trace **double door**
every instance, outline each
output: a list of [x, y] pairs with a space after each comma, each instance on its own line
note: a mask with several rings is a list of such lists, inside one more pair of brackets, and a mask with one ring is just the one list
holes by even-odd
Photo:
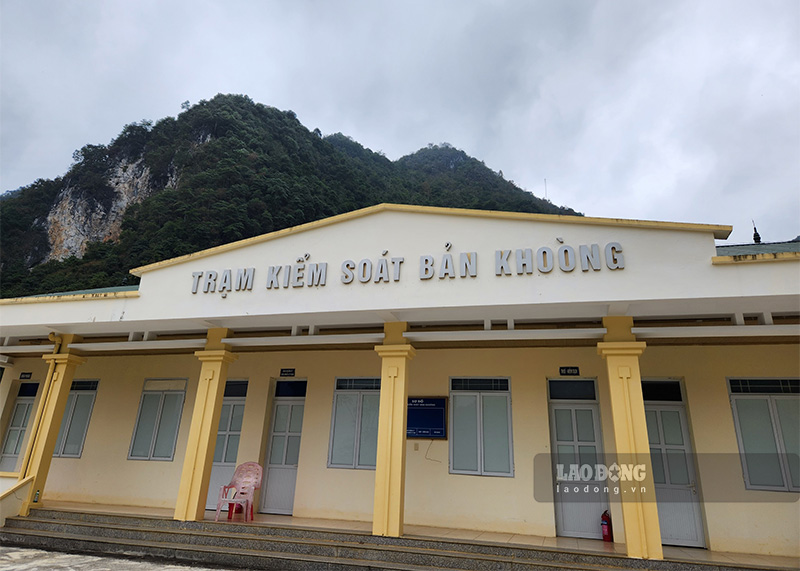
[[[304, 408], [304, 397], [289, 397], [275, 396], [266, 459], [265, 482], [262, 488], [261, 511], [267, 513], [292, 514]], [[206, 505], [206, 509], [216, 509], [220, 487], [229, 483], [232, 479], [236, 466], [246, 397], [225, 397], [223, 400]], [[290, 383], [290, 392], [296, 392], [301, 383]], [[279, 393], [284, 388], [283, 383], [279, 383]], [[306, 388], [303, 382], [301, 389]]]
[[[598, 481], [587, 476], [588, 470], [574, 479], [570, 478], [570, 466], [593, 466], [598, 463], [606, 463], [602, 454], [598, 404], [590, 402], [568, 402], [551, 400], [550, 415], [554, 462], [556, 528], [558, 536], [589, 538], [601, 538], [599, 522], [602, 512], [608, 508], [608, 495], [605, 490], [616, 489], [607, 481]], [[684, 404], [678, 398], [672, 403], [644, 403], [662, 542], [667, 545], [704, 547], [705, 543], [694, 462]]]

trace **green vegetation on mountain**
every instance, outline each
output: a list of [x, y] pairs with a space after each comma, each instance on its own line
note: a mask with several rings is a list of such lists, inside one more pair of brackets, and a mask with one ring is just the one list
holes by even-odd
[[[87, 145], [73, 154], [74, 164], [62, 178], [39, 181], [0, 198], [0, 294], [4, 297], [132, 284], [138, 279], [128, 273], [130, 268], [384, 202], [466, 208], [576, 215], [570, 208], [558, 207], [521, 189], [464, 152], [447, 145], [431, 145], [394, 162], [339, 133], [323, 137], [317, 128], [312, 132], [302, 125], [292, 111], [280, 111], [239, 95], [220, 95], [186, 108], [178, 117], [127, 125], [109, 145]], [[126, 168], [138, 162], [148, 167], [152, 195], [126, 210], [119, 239], [89, 244], [83, 256], [42, 263], [50, 250], [46, 219], [63, 188], [107, 213], [117, 194], [110, 177], [113, 169]]]

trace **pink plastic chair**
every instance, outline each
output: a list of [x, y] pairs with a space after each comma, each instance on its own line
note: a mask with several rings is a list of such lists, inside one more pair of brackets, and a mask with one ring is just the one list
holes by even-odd
[[262, 468], [257, 462], [247, 462], [236, 467], [232, 480], [228, 485], [224, 485], [220, 488], [216, 512], [215, 521], [218, 521], [221, 509], [224, 504], [228, 503], [228, 520], [232, 519], [233, 515], [241, 504], [245, 523], [248, 519], [253, 520], [254, 491], [260, 488], [262, 479]]

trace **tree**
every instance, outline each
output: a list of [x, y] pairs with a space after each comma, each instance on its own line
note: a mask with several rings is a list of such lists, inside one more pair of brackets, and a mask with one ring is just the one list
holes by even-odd
[[[548, 203], [519, 188], [449, 143], [432, 144], [394, 162], [340, 133], [324, 136], [319, 129], [309, 130], [298, 121], [295, 113], [255, 103], [245, 95], [219, 95], [192, 105], [186, 100], [178, 117], [128, 124], [109, 145], [86, 145], [74, 153], [74, 163], [64, 179], [41, 180], [0, 201], [0, 266], [3, 297], [136, 283], [127, 269], [241, 239], [384, 202], [566, 214], [576, 212]], [[109, 212], [119, 190], [113, 176], [118, 169], [139, 161], [148, 170], [148, 198], [126, 209], [119, 240], [90, 245], [82, 258], [42, 264], [51, 248], [44, 223], [58, 193], [70, 186], [72, 194], [95, 204], [98, 212]]]

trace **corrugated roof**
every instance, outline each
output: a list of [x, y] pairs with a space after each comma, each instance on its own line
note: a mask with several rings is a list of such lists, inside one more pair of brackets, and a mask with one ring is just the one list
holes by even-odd
[[716, 250], [718, 256], [734, 256], [749, 255], [768, 254], [790, 252], [800, 252], [800, 242], [796, 239], [791, 241], [770, 243], [731, 245], [717, 245]]

